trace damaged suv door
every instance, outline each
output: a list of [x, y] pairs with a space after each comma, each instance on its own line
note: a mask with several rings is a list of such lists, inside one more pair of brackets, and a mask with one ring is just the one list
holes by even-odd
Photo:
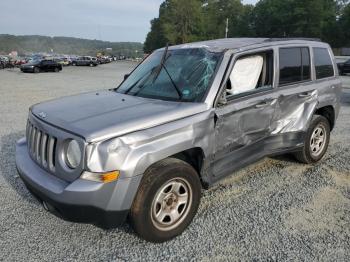
[[259, 150], [264, 140], [270, 135], [273, 124], [277, 98], [277, 94], [274, 90], [274, 49], [265, 49], [237, 55], [229, 67], [228, 74], [225, 80], [226, 83], [224, 93], [219, 104], [215, 110], [216, 117], [215, 140], [215, 151], [213, 167], [213, 173], [216, 179], [226, 175], [244, 164], [249, 164], [263, 154], [263, 150]]

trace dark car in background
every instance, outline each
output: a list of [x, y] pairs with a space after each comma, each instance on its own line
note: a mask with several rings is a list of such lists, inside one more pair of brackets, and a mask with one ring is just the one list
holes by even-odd
[[97, 66], [98, 64], [97, 58], [88, 56], [82, 56], [84, 57], [79, 57], [72, 62], [72, 65], [79, 66]]
[[342, 63], [338, 63], [338, 67], [340, 75], [350, 74], [350, 59]]
[[52, 60], [32, 60], [26, 64], [21, 65], [21, 67], [20, 67], [22, 72], [29, 72], [33, 73], [46, 72], [52, 71], [53, 72], [58, 72], [62, 70], [62, 65]]

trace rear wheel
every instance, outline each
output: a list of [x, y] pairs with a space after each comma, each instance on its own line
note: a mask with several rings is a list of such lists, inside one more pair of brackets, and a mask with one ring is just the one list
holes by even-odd
[[156, 242], [164, 242], [182, 233], [186, 227], [190, 224], [197, 211], [199, 205], [201, 193], [201, 184], [197, 172], [187, 163], [178, 159], [168, 158], [157, 163], [147, 170], [142, 180], [131, 210], [131, 221], [135, 231], [143, 238], [149, 241]]
[[315, 163], [321, 160], [325, 154], [327, 150], [329, 142], [330, 136], [330, 125], [328, 120], [324, 117], [316, 114], [313, 118], [305, 138], [304, 145], [303, 149], [295, 154], [296, 159], [303, 163], [309, 164], [311, 163]]
[[56, 73], [60, 71], [59, 68], [55, 67], [57, 68], [54, 68], [54, 72], [56, 72]]
[[38, 67], [34, 67], [34, 73], [39, 73], [40, 71], [40, 70]]

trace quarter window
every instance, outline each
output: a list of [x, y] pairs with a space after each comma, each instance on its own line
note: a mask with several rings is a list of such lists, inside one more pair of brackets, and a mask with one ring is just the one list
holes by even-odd
[[334, 76], [334, 72], [333, 65], [328, 49], [324, 48], [313, 48], [314, 53], [314, 57], [316, 74], [316, 79], [320, 79]]
[[279, 84], [282, 85], [290, 84], [308, 80], [312, 79], [311, 78], [310, 65], [310, 55], [308, 47], [298, 47], [296, 48], [281, 48], [279, 52], [280, 75]]

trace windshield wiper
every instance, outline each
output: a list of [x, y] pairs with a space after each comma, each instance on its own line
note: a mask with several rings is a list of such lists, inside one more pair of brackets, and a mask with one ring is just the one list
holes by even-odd
[[133, 84], [124, 92], [124, 94], [128, 94], [133, 88], [137, 86], [140, 81], [145, 78], [145, 76], [149, 74], [149, 76], [145, 79], [148, 80], [150, 76], [155, 72], [153, 71], [157, 68], [155, 67], [150, 70], [152, 71], [147, 72]]
[[167, 69], [164, 63], [165, 63], [166, 59], [168, 59], [170, 55], [167, 58], [168, 50], [168, 46], [169, 48], [168, 42], [167, 44], [164, 51], [162, 58], [158, 67], [158, 70], [156, 74], [153, 79], [152, 84], [154, 83], [159, 76], [163, 68], [165, 68], [164, 69], [168, 76], [171, 81], [171, 82], [179, 96], [180, 100], [182, 99], [182, 94], [180, 90], [174, 81]]

